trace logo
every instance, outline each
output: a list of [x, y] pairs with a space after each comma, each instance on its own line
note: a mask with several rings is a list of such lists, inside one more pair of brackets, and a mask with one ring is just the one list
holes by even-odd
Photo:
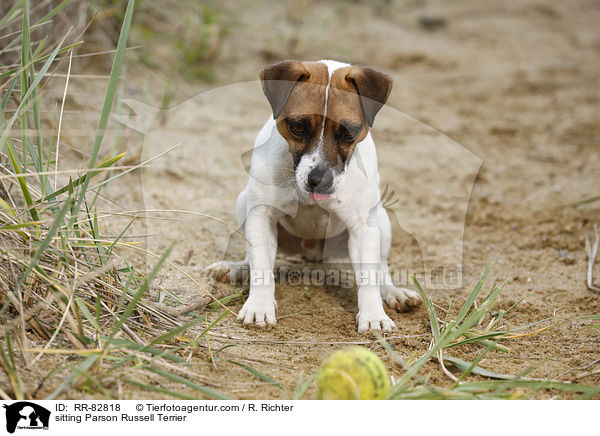
[[6, 428], [9, 433], [14, 433], [16, 429], [48, 429], [51, 412], [43, 407], [31, 402], [22, 401], [8, 405], [4, 405], [6, 416]]

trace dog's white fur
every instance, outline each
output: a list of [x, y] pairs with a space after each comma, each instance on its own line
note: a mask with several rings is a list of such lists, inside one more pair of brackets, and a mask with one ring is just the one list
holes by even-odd
[[[239, 195], [236, 206], [239, 223], [245, 226], [245, 236], [248, 241], [246, 259], [241, 262], [219, 262], [208, 267], [209, 275], [216, 276], [250, 265], [250, 294], [238, 315], [238, 320], [259, 326], [276, 324], [276, 311], [274, 270], [277, 247], [277, 223], [290, 233], [300, 238], [311, 239], [331, 238], [348, 230], [348, 252], [354, 269], [358, 288], [358, 307], [357, 322], [359, 331], [378, 330], [389, 331], [396, 326], [384, 311], [382, 301], [399, 310], [404, 310], [419, 303], [417, 292], [393, 286], [388, 266], [388, 256], [391, 244], [391, 228], [388, 216], [380, 201], [379, 178], [375, 146], [370, 133], [358, 144], [344, 171], [334, 176], [334, 190], [329, 199], [317, 202], [310, 198], [304, 184], [309, 172], [322, 161], [322, 140], [313, 152], [302, 157], [295, 172], [288, 144], [276, 128], [276, 122], [271, 116], [259, 133], [255, 142], [248, 185]], [[330, 80], [335, 69], [349, 65], [323, 59], [328, 68]], [[348, 253], [327, 253], [332, 257], [342, 257]], [[307, 258], [315, 254], [307, 252]]]

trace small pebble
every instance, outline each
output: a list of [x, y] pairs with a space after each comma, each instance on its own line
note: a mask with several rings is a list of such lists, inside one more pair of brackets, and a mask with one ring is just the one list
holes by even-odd
[[419, 24], [424, 28], [428, 30], [436, 30], [447, 27], [447, 20], [443, 18], [439, 17], [431, 16], [420, 16], [419, 19]]

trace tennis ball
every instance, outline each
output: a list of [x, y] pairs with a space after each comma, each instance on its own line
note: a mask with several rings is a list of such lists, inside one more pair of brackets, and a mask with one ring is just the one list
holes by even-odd
[[317, 380], [318, 392], [318, 398], [326, 400], [349, 400], [353, 399], [370, 400], [377, 400], [386, 398], [390, 388], [390, 379], [385, 366], [381, 359], [374, 353], [364, 348], [358, 347], [351, 347], [334, 352], [324, 361], [320, 368]]

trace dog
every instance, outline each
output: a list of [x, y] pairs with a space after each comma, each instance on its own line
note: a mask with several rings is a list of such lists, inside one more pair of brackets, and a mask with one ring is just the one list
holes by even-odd
[[208, 275], [218, 280], [242, 281], [244, 277], [239, 271], [249, 271], [249, 295], [237, 318], [247, 325], [262, 327], [276, 324], [276, 310], [274, 268], [277, 250], [303, 254], [307, 260], [317, 261], [342, 254], [351, 259], [358, 290], [358, 312], [356, 316], [358, 331], [389, 331], [397, 327], [384, 311], [383, 302], [399, 311], [406, 311], [420, 303], [420, 296], [414, 291], [394, 286], [389, 272], [388, 257], [391, 245], [391, 227], [388, 215], [380, 200], [379, 178], [375, 145], [370, 133], [376, 115], [387, 100], [392, 87], [392, 80], [388, 75], [371, 69], [330, 60], [314, 62], [285, 61], [264, 67], [259, 74], [263, 91], [272, 109], [272, 115], [258, 134], [253, 149], [248, 186], [239, 194], [236, 205], [238, 221], [247, 241], [246, 259], [240, 262], [221, 261], [207, 267]]

